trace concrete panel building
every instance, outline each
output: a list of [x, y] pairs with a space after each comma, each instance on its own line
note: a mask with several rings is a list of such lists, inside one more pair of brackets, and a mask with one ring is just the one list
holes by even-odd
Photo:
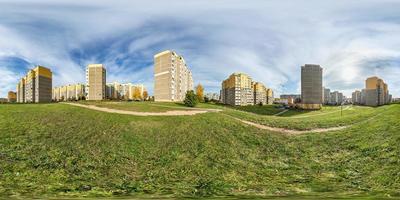
[[267, 88], [266, 92], [267, 90], [267, 104], [273, 104], [274, 98], [274, 93], [272, 89], [271, 88]]
[[301, 67], [301, 102], [299, 105], [300, 108], [305, 109], [320, 109], [322, 106], [323, 93], [322, 82], [322, 74], [323, 70], [319, 65], [307, 64]]
[[7, 99], [8, 97], [8, 102], [11, 103], [13, 103], [17, 101], [17, 96], [16, 92], [10, 91], [8, 93]]
[[254, 82], [252, 85], [253, 89], [254, 99], [254, 104], [260, 104], [264, 105], [267, 104], [267, 88], [262, 83], [258, 82]]
[[17, 86], [17, 98], [18, 102], [23, 103], [42, 103], [51, 102], [52, 96], [52, 74], [51, 70], [42, 66], [38, 66], [33, 69], [29, 70], [26, 76], [20, 80]]
[[327, 105], [330, 104], [331, 94], [331, 90], [329, 88], [325, 88], [324, 86], [323, 91], [323, 98], [324, 96], [323, 100], [323, 104]]
[[53, 92], [52, 99], [54, 101], [69, 101], [80, 100], [84, 100], [86, 99], [85, 94], [85, 84], [69, 84], [71, 85], [62, 86], [53, 88]]
[[228, 79], [227, 79], [222, 82], [221, 97], [221, 103], [237, 106], [254, 105], [254, 93], [252, 87], [252, 78], [246, 74], [242, 73], [234, 73], [230, 75]]
[[354, 105], [358, 105], [361, 104], [362, 100], [361, 102], [361, 91], [357, 90], [353, 92], [352, 95], [352, 102]]
[[17, 90], [17, 102], [20, 103], [25, 103], [25, 78], [21, 78], [17, 85], [16, 92]]
[[179, 55], [175, 52], [169, 50], [158, 53], [154, 57], [154, 95], [155, 101], [183, 101], [185, 97], [187, 91], [193, 90], [193, 82], [192, 73], [189, 69], [183, 57]]
[[375, 76], [366, 79], [365, 84], [366, 85], [365, 92], [365, 100], [364, 104], [368, 106], [378, 106], [383, 105], [389, 103], [389, 93], [387, 84], [381, 79]]
[[87, 66], [86, 73], [86, 99], [89, 100], [104, 100], [106, 97], [106, 70], [103, 64], [90, 64]]

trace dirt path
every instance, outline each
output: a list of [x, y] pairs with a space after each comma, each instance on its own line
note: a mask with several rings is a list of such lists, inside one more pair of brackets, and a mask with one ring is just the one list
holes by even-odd
[[205, 113], [210, 112], [218, 112], [222, 110], [214, 109], [206, 109], [186, 110], [177, 110], [162, 112], [144, 112], [130, 111], [114, 109], [101, 107], [96, 106], [92, 105], [86, 105], [75, 103], [67, 103], [63, 102], [63, 104], [86, 108], [99, 111], [111, 113], [123, 114], [141, 116], [176, 116], [193, 115]]
[[274, 116], [278, 116], [290, 110], [288, 109], [286, 109], [276, 114], [274, 114]]

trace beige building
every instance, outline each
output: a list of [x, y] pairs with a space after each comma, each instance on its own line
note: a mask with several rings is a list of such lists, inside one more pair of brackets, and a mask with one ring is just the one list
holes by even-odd
[[175, 52], [168, 50], [159, 53], [154, 56], [154, 95], [155, 101], [183, 101], [188, 90], [193, 90], [193, 83], [192, 74], [187, 65], [183, 57], [179, 55]]
[[224, 80], [222, 83], [222, 88], [220, 97], [222, 103], [237, 106], [254, 105], [254, 94], [252, 86], [252, 78], [246, 74], [242, 73], [234, 73], [230, 75], [228, 79]]
[[52, 74], [51, 70], [42, 66], [38, 66], [28, 72], [27, 75], [20, 80], [17, 86], [17, 98], [18, 102], [23, 103], [34, 103], [51, 102], [52, 96]]
[[299, 107], [303, 109], [321, 109], [324, 97], [323, 94], [323, 89], [322, 85], [323, 79], [323, 70], [321, 66], [319, 65], [309, 64], [305, 64], [307, 65], [301, 66], [301, 103], [298, 104]]
[[103, 65], [104, 64], [90, 64], [87, 66], [86, 73], [86, 99], [89, 100], [102, 100], [106, 98], [106, 70]]
[[84, 100], [85, 98], [85, 85], [83, 84], [69, 84], [71, 85], [62, 86], [53, 88], [53, 92], [52, 99], [54, 101], [67, 101], [80, 100]]
[[20, 103], [25, 103], [25, 78], [21, 78], [20, 81], [19, 81], [16, 89], [17, 93], [17, 102]]

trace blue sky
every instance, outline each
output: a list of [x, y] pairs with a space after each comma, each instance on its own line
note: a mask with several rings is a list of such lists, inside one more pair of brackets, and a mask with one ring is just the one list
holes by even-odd
[[85, 81], [85, 66], [90, 63], [104, 63], [107, 69], [107, 82], [123, 82], [144, 83], [151, 94], [153, 90], [153, 55], [168, 48], [184, 56], [187, 63], [192, 71], [195, 84], [200, 83], [204, 85], [207, 92], [219, 92], [221, 81], [235, 71], [247, 73], [254, 79], [274, 89], [276, 95], [284, 93], [300, 93], [300, 66], [306, 63], [319, 64], [324, 68], [324, 85], [332, 90], [338, 90], [350, 95], [353, 90], [363, 88], [366, 77], [376, 75], [382, 78], [388, 83], [390, 92], [395, 96], [400, 97], [400, 0], [329, 1], [299, 0], [294, 1], [276, 0], [252, 0], [248, 1], [236, 0], [149, 0], [145, 1], [63, 0], [54, 1], [46, 0], [20, 0], [6, 1], [0, 0], [0, 97], [5, 95], [10, 90], [14, 90], [18, 79], [31, 67], [38, 64], [50, 67], [54, 73], [53, 82], [54, 86]]

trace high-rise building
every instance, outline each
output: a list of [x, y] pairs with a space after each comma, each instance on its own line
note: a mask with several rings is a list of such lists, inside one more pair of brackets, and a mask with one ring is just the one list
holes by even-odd
[[254, 99], [254, 104], [260, 104], [264, 105], [267, 104], [267, 88], [262, 83], [258, 82], [254, 82], [252, 85], [253, 89]]
[[154, 55], [154, 95], [155, 101], [183, 101], [185, 97], [187, 91], [193, 90], [193, 83], [192, 74], [187, 65], [183, 57], [172, 51], [167, 50]]
[[17, 98], [17, 96], [16, 92], [10, 91], [8, 93], [8, 102], [12, 103], [16, 102]]
[[352, 103], [355, 105], [361, 104], [361, 91], [357, 90], [353, 92], [352, 95]]
[[17, 91], [17, 102], [20, 103], [24, 103], [25, 101], [25, 78], [21, 78], [19, 82], [18, 83], [16, 91]]
[[367, 78], [365, 84], [366, 84], [365, 93], [365, 103], [363, 104], [370, 106], [376, 106], [383, 105], [389, 103], [389, 93], [387, 84], [381, 79], [375, 76]]
[[307, 64], [301, 67], [301, 104], [299, 104], [300, 107], [304, 109], [320, 109], [322, 106], [322, 101], [323, 97], [322, 90], [323, 92], [322, 83], [322, 72], [323, 72], [322, 68], [318, 65]]
[[223, 81], [222, 83], [221, 98], [221, 103], [237, 106], [254, 105], [254, 94], [252, 88], [252, 78], [246, 74], [242, 73], [233, 73], [233, 74], [229, 76], [229, 78]]
[[323, 100], [323, 104], [327, 105], [328, 104], [330, 103], [330, 99], [331, 99], [330, 95], [331, 93], [329, 88], [325, 88], [324, 86], [323, 91], [323, 98], [324, 96]]
[[89, 100], [102, 100], [106, 98], [106, 70], [103, 65], [104, 64], [90, 64], [87, 66], [86, 73], [86, 99]]
[[27, 103], [34, 103], [51, 102], [52, 96], [52, 74], [51, 70], [42, 66], [38, 66], [33, 69], [29, 70], [26, 76], [20, 80], [17, 86], [17, 96], [18, 102], [22, 103], [26, 102]]
[[267, 104], [273, 104], [274, 98], [274, 93], [272, 89], [271, 88], [267, 88]]
[[343, 93], [337, 92], [339, 91], [333, 91], [335, 92], [331, 92], [330, 95], [330, 104], [333, 105], [340, 105], [344, 102], [344, 98]]

